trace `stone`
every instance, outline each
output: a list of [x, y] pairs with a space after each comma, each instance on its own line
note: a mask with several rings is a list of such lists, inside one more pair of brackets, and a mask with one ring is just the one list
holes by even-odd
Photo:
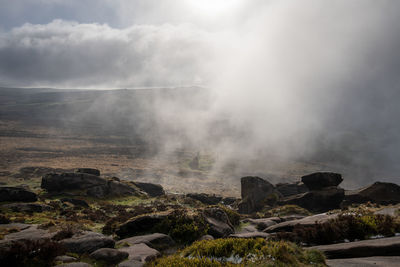
[[40, 212], [53, 210], [54, 208], [48, 205], [43, 204], [31, 203], [12, 203], [10, 204], [2, 205], [2, 208], [5, 208], [13, 211], [14, 212], [26, 212], [30, 213], [35, 212]]
[[210, 235], [205, 235], [201, 237], [200, 236], [199, 241], [206, 240], [214, 240], [214, 237]]
[[326, 245], [310, 247], [310, 249], [315, 249], [324, 252], [327, 258], [331, 259], [342, 258], [372, 257], [373, 256], [400, 256], [400, 236], [396, 236], [394, 237], [366, 240], [344, 243], [339, 243], [330, 245]]
[[306, 186], [309, 190], [318, 190], [322, 189], [326, 187], [338, 186], [343, 180], [341, 174], [330, 172], [317, 172], [302, 177], [301, 180]]
[[64, 203], [64, 202], [68, 202], [74, 205], [74, 206], [89, 207], [88, 203], [84, 200], [72, 198], [61, 198], [60, 201]]
[[260, 210], [266, 205], [274, 205], [281, 195], [280, 194], [271, 183], [258, 177], [248, 176], [241, 178], [241, 196], [242, 200], [239, 204], [239, 213], [249, 214]]
[[256, 225], [257, 229], [261, 230], [265, 229], [270, 226], [274, 225], [281, 222], [281, 219], [278, 217], [271, 217], [269, 218], [249, 219], [246, 219], [245, 222], [248, 222], [254, 225]]
[[80, 191], [84, 193], [89, 196], [100, 198], [103, 198], [107, 196], [121, 196], [140, 195], [139, 191], [135, 187], [125, 183], [112, 180], [108, 180], [98, 176], [90, 174], [82, 173], [69, 173], [55, 174], [54, 173], [43, 176], [42, 180], [41, 187], [51, 193], [64, 193], [70, 191]]
[[400, 203], [400, 186], [396, 184], [392, 183], [380, 182], [376, 182], [371, 185], [361, 189], [352, 191], [346, 191], [345, 198], [345, 203], [347, 204], [371, 202], [384, 205], [395, 204]]
[[305, 217], [301, 219], [282, 222], [268, 227], [264, 230], [262, 231], [269, 233], [286, 231], [289, 232], [293, 230], [294, 226], [298, 225], [301, 226], [311, 226], [316, 224], [314, 223], [324, 223], [339, 216], [336, 214], [331, 214], [321, 213], [323, 214], [319, 214]]
[[100, 176], [100, 170], [91, 168], [79, 168], [75, 169], [75, 172], [78, 173], [82, 173], [89, 174], [97, 176]]
[[57, 256], [54, 260], [56, 262], [61, 262], [66, 263], [75, 262], [77, 259], [73, 257], [65, 255], [61, 256]]
[[140, 189], [146, 193], [151, 197], [154, 197], [161, 196], [165, 194], [165, 192], [162, 186], [158, 184], [149, 183], [139, 182], [134, 182], [135, 185]]
[[[23, 225], [21, 225], [21, 231], [8, 234], [4, 236], [3, 240], [0, 240], [0, 242], [15, 241], [20, 241], [27, 240], [36, 241], [46, 239], [51, 239], [58, 233], [56, 232], [51, 232], [47, 230], [39, 228], [39, 225], [33, 224], [27, 227], [23, 227]], [[14, 228], [19, 229], [15, 226], [11, 227]], [[12, 225], [14, 224], [9, 224]]]
[[307, 187], [304, 183], [300, 182], [297, 182], [293, 183], [279, 183], [275, 185], [277, 191], [278, 191], [283, 195], [281, 196], [286, 197], [299, 194], [308, 192], [308, 188]]
[[310, 191], [306, 193], [301, 194], [284, 198], [279, 201], [279, 205], [285, 205], [294, 204], [313, 212], [324, 212], [335, 209], [339, 209], [344, 198], [345, 194], [343, 189], [333, 186], [331, 187], [326, 187], [320, 190]]
[[128, 252], [122, 251], [116, 249], [110, 248], [102, 248], [95, 251], [90, 254], [90, 258], [91, 258], [95, 260], [104, 262], [111, 265], [115, 265], [128, 258], [129, 255]]
[[160, 223], [169, 215], [166, 213], [164, 214], [155, 214], [145, 215], [139, 216], [127, 221], [119, 226], [120, 227], [116, 230], [116, 234], [121, 238], [125, 238], [134, 236], [145, 233], [150, 232], [156, 224]]
[[136, 244], [129, 247], [124, 247], [117, 250], [121, 251], [126, 252], [129, 254], [128, 260], [134, 260], [142, 262], [148, 262], [153, 260], [161, 255], [158, 251], [150, 247], [143, 243], [139, 243], [141, 244]]
[[64, 239], [60, 241], [66, 248], [68, 252], [76, 253], [80, 254], [87, 253], [91, 253], [101, 248], [113, 248], [116, 242], [111, 238], [103, 235], [99, 233], [85, 231], [85, 232], [78, 233], [74, 235], [70, 238]]
[[217, 207], [212, 207], [210, 208], [206, 208], [203, 212], [203, 216], [206, 222], [207, 224], [208, 222], [209, 228], [208, 233], [214, 237], [215, 238], [227, 237], [229, 235], [234, 233], [234, 229], [228, 218], [227, 214], [221, 209]]
[[376, 257], [369, 257], [355, 258], [341, 259], [337, 259], [327, 260], [326, 262], [328, 266], [333, 267], [341, 267], [345, 266], [352, 267], [398, 267], [400, 262], [400, 256], [378, 256]]
[[159, 250], [163, 250], [171, 247], [175, 245], [175, 243], [173, 239], [168, 235], [160, 233], [154, 233], [152, 234], [136, 236], [124, 239], [121, 240], [117, 242], [117, 245], [122, 245], [127, 243], [127, 244], [131, 245], [143, 243], [147, 245], [152, 248]]
[[221, 202], [222, 201], [222, 197], [203, 193], [189, 193], [191, 194], [187, 194], [186, 196], [199, 201], [205, 204], [210, 205], [215, 205]]
[[25, 189], [17, 187], [0, 187], [0, 202], [6, 201], [9, 202], [33, 202], [37, 201], [37, 195], [34, 193]]
[[262, 232], [258, 232], [257, 230], [257, 232], [239, 233], [237, 233], [229, 235], [230, 238], [267, 238], [271, 235], [270, 234]]

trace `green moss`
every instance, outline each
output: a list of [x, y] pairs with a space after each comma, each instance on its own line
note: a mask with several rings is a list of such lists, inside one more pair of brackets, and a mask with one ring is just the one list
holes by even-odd
[[154, 262], [149, 266], [326, 266], [324, 255], [320, 252], [312, 250], [305, 250], [293, 243], [281, 241], [267, 241], [261, 238], [253, 239], [228, 238], [224, 239], [197, 241], [190, 246], [184, 249], [179, 253], [169, 257], [164, 257]]
[[218, 207], [222, 209], [227, 215], [229, 219], [233, 226], [239, 226], [240, 222], [240, 214], [237, 212], [223, 205], [219, 205]]
[[312, 213], [305, 209], [296, 205], [285, 205], [283, 206], [275, 207], [275, 208], [262, 212], [263, 213], [259, 215], [262, 217], [279, 217], [291, 215], [303, 215], [307, 216], [312, 215]]

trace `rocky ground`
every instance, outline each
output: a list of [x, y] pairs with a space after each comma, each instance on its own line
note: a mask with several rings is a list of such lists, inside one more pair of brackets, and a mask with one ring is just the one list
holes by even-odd
[[102, 175], [99, 170], [87, 168], [71, 169], [32, 168], [20, 171], [21, 176], [27, 183], [37, 175], [41, 175], [39, 188], [31, 188], [26, 184], [0, 187], [0, 260], [4, 265], [15, 266], [325, 266], [394, 266], [400, 258], [400, 187], [395, 184], [377, 182], [359, 190], [347, 191], [338, 186], [343, 180], [340, 174], [324, 172], [305, 175], [299, 182], [274, 185], [262, 178], [250, 176], [241, 178], [241, 197], [212, 195], [203, 193], [178, 194], [169, 192], [158, 184], [133, 181]]

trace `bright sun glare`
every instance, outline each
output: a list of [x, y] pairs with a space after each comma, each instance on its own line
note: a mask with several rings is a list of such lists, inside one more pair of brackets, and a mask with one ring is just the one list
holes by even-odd
[[238, 5], [241, 0], [191, 0], [189, 1], [191, 8], [195, 9], [200, 13], [202, 13], [206, 15], [216, 15], [231, 11], [238, 6]]

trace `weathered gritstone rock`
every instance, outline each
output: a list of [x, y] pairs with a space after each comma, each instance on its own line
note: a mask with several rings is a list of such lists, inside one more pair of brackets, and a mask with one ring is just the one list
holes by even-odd
[[124, 238], [135, 236], [139, 234], [145, 233], [150, 231], [157, 224], [162, 222], [168, 215], [168, 213], [163, 213], [165, 214], [158, 214], [144, 215], [136, 217], [120, 225], [118, 229], [117, 228], [116, 233], [119, 237]]
[[154, 197], [161, 196], [165, 194], [165, 192], [162, 186], [158, 184], [148, 183], [138, 182], [134, 182], [135, 185], [140, 189], [149, 195], [149, 196]]
[[282, 195], [284, 197], [300, 194], [308, 192], [308, 188], [307, 187], [304, 183], [300, 182], [295, 182], [297, 183], [280, 183], [276, 184], [276, 188]]
[[341, 174], [329, 172], [317, 172], [302, 177], [301, 179], [304, 184], [306, 185], [309, 190], [318, 190], [322, 189], [326, 187], [331, 187], [338, 186], [343, 180]]
[[214, 207], [212, 208], [208, 208], [203, 211], [203, 216], [205, 220], [209, 225], [209, 229], [208, 233], [211, 235], [216, 238], [226, 237], [234, 233], [234, 229], [227, 215], [222, 209]]
[[143, 243], [149, 246], [158, 250], [161, 250], [169, 248], [175, 245], [175, 243], [173, 239], [168, 235], [160, 233], [154, 233], [152, 234], [144, 235], [131, 237], [129, 238], [123, 239], [117, 242], [117, 245], [122, 245], [128, 243], [126, 244], [133, 245]]
[[144, 265], [144, 263], [140, 261], [134, 260], [127, 260], [129, 261], [125, 261], [119, 264], [118, 267], [143, 267]]
[[73, 235], [71, 238], [64, 239], [60, 241], [66, 248], [68, 252], [76, 253], [80, 254], [87, 253], [91, 253], [98, 249], [103, 248], [114, 248], [115, 242], [112, 238], [103, 235], [99, 233], [91, 232], [84, 232]]
[[101, 198], [108, 196], [122, 196], [139, 195], [141, 194], [137, 188], [129, 185], [125, 183], [112, 180], [108, 180], [95, 175], [83, 173], [63, 173], [61, 174], [49, 174], [45, 175], [42, 179], [41, 187], [51, 193], [62, 193], [70, 191], [80, 191], [85, 193], [90, 196]]
[[214, 240], [214, 237], [210, 235], [205, 235], [203, 236], [198, 239], [199, 241], [206, 240]]
[[351, 191], [346, 191], [345, 196], [345, 204], [348, 205], [355, 203], [364, 203], [369, 201], [372, 202], [385, 205], [391, 204], [395, 204], [400, 203], [400, 186], [396, 184], [392, 183], [381, 182], [377, 182], [362, 189]]
[[400, 256], [391, 256], [393, 257], [387, 256], [388, 257], [383, 256], [379, 257], [367, 257], [359, 258], [339, 259], [327, 260], [326, 262], [328, 266], [333, 267], [341, 267], [345, 266], [350, 267], [398, 267], [400, 264]]
[[199, 201], [205, 204], [210, 205], [215, 205], [221, 202], [222, 201], [222, 197], [203, 193], [190, 193], [185, 196]]
[[90, 257], [95, 260], [104, 262], [111, 265], [115, 265], [128, 258], [129, 254], [126, 252], [111, 248], [102, 248], [97, 250], [90, 254]]
[[89, 174], [97, 176], [100, 176], [100, 170], [91, 168], [79, 168], [75, 169], [75, 172], [78, 173], [82, 173]]
[[316, 223], [324, 223], [331, 219], [335, 219], [339, 216], [337, 214], [333, 214], [329, 215], [324, 213], [323, 214], [319, 214], [302, 218], [303, 219], [288, 221], [282, 222], [275, 225], [273, 225], [262, 231], [265, 232], [269, 233], [287, 231], [292, 231], [293, 229], [296, 225], [303, 226], [311, 226], [315, 224]]
[[281, 205], [287, 205], [292, 204], [297, 205], [310, 211], [317, 212], [325, 212], [331, 210], [340, 208], [340, 206], [344, 198], [345, 194], [343, 189], [333, 186], [331, 187], [326, 187], [320, 190], [310, 191], [306, 193], [285, 198], [280, 200], [279, 203]]
[[12, 203], [10, 204], [2, 205], [2, 208], [5, 208], [11, 210], [15, 212], [37, 212], [50, 211], [54, 209], [54, 208], [48, 205], [43, 204], [31, 203]]
[[281, 195], [275, 188], [272, 184], [262, 178], [249, 176], [241, 178], [241, 196], [242, 200], [239, 204], [239, 212], [241, 213], [248, 214], [259, 211], [266, 205], [274, 205]]
[[9, 202], [33, 202], [37, 201], [37, 195], [34, 193], [22, 188], [18, 187], [0, 187], [0, 202], [6, 201]]
[[151, 248], [145, 244], [141, 243], [142, 244], [136, 244], [129, 247], [126, 247], [118, 249], [120, 251], [127, 252], [129, 255], [128, 259], [130, 260], [134, 260], [144, 262], [148, 262], [152, 260], [153, 260], [161, 255], [158, 251], [152, 248]]
[[268, 218], [252, 219], [245, 219], [244, 222], [248, 222], [254, 225], [256, 225], [257, 228], [262, 230], [270, 226], [275, 225], [278, 223], [279, 223], [283, 220], [281, 218], [277, 217], [272, 217]]
[[65, 255], [61, 256], [57, 256], [54, 260], [56, 262], [69, 263], [77, 261], [78, 260], [74, 257], [69, 256]]
[[310, 247], [310, 249], [314, 249], [322, 251], [329, 259], [344, 258], [371, 257], [372, 256], [400, 256], [400, 235], [395, 237], [383, 238], [379, 239], [367, 240], [345, 243], [341, 243], [335, 244]]
[[[4, 236], [3, 240], [0, 240], [0, 243], [4, 242], [3, 243], [11, 241], [16, 241], [31, 240], [33, 241], [45, 239], [51, 239], [58, 233], [56, 232], [50, 232], [50, 231], [38, 228], [40, 226], [35, 224], [29, 225], [26, 227], [22, 224], [20, 230], [21, 228], [21, 231], [9, 234]], [[14, 224], [10, 224], [10, 226], [12, 225]], [[5, 226], [7, 225], [2, 225]]]

